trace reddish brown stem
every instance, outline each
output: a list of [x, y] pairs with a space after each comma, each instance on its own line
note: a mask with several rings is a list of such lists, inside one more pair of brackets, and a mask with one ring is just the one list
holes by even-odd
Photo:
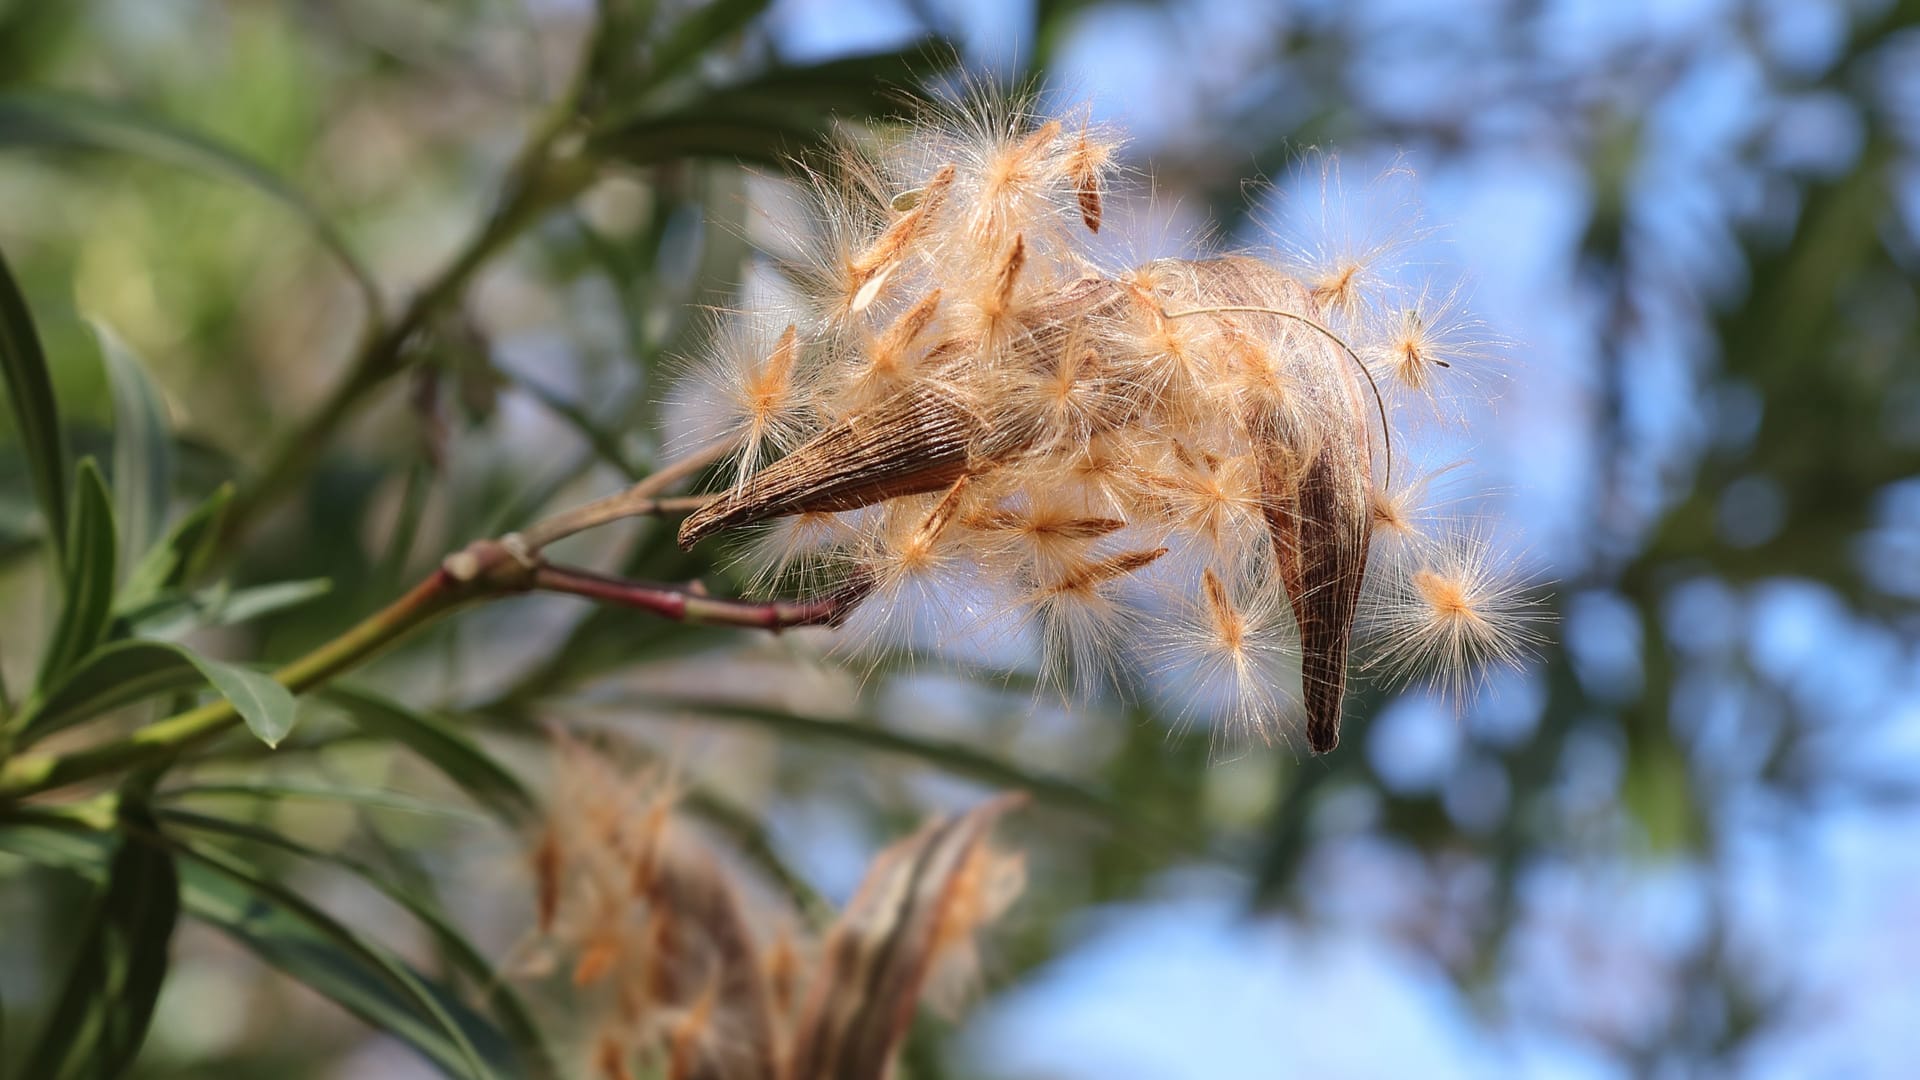
[[760, 602], [712, 597], [695, 587], [629, 580], [577, 568], [545, 564], [533, 571], [532, 588], [580, 596], [605, 603], [635, 608], [680, 622], [780, 631], [794, 626], [838, 625], [870, 590], [862, 581], [828, 594], [791, 601], [781, 600]]

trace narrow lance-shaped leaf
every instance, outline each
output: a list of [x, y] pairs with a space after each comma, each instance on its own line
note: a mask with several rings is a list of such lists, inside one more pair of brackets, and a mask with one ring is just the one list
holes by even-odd
[[264, 673], [207, 658], [177, 643], [138, 639], [113, 643], [88, 654], [30, 708], [22, 727], [22, 738], [29, 741], [138, 701], [207, 684], [230, 701], [249, 728], [271, 746], [283, 739], [293, 724], [296, 706], [292, 693]]
[[147, 550], [163, 529], [170, 499], [173, 470], [173, 442], [164, 401], [141, 361], [109, 326], [96, 320], [94, 324], [113, 402], [114, 422], [113, 479], [123, 549], [130, 554]]
[[792, 162], [791, 155], [829, 135], [835, 123], [874, 119], [906, 111], [911, 91], [926, 76], [951, 64], [952, 50], [936, 42], [922, 42], [897, 51], [843, 58], [814, 65], [776, 68], [735, 86], [721, 88], [662, 110], [619, 118], [594, 137], [592, 150], [639, 166], [698, 156], [730, 157], [784, 167]]
[[227, 592], [210, 612], [214, 622], [220, 625], [236, 625], [307, 603], [328, 594], [332, 588], [332, 582], [327, 577], [270, 583]]
[[116, 612], [127, 621], [131, 632], [147, 637], [174, 640], [199, 627], [237, 625], [311, 601], [331, 591], [331, 580], [315, 579], [269, 583], [235, 590], [224, 583], [189, 593], [177, 592], [162, 596], [139, 608], [117, 605]]
[[0, 374], [4, 374], [11, 412], [47, 529], [57, 551], [64, 552], [67, 524], [67, 449], [45, 355], [24, 297], [0, 252]]
[[103, 640], [110, 629], [117, 563], [117, 540], [111, 494], [97, 464], [90, 458], [82, 460], [76, 474], [75, 494], [67, 529], [68, 545], [62, 567], [67, 585], [61, 614], [41, 666], [38, 687], [48, 686], [68, 671]]
[[280, 849], [324, 865], [336, 866], [353, 874], [405, 909], [432, 935], [454, 966], [476, 985], [486, 987], [486, 995], [530, 1075], [542, 1077], [559, 1076], [546, 1044], [519, 995], [493, 968], [478, 948], [435, 906], [405, 890], [371, 865], [343, 854], [319, 850], [269, 829], [195, 813], [162, 809], [162, 813], [170, 822]]
[[717, 42], [744, 29], [746, 25], [768, 7], [770, 0], [712, 0], [687, 11], [652, 49], [646, 75], [648, 84], [658, 84], [676, 76], [695, 62]]
[[243, 800], [263, 801], [304, 800], [336, 803], [366, 809], [437, 818], [465, 824], [484, 824], [492, 820], [466, 807], [385, 788], [368, 788], [341, 784], [336, 782], [304, 783], [289, 781], [233, 781], [224, 782], [192, 783], [168, 787], [166, 794], [170, 799]]
[[[414, 1047], [452, 1077], [520, 1077], [508, 1037], [444, 986], [427, 977], [283, 885], [262, 876], [246, 862], [216, 848], [149, 834], [177, 856], [181, 905], [187, 913], [223, 931], [267, 962], [369, 1023]], [[103, 835], [64, 824], [0, 823], [0, 848], [42, 865], [60, 868], [97, 880], [105, 878], [108, 859]]]
[[478, 803], [512, 826], [520, 826], [531, 819], [536, 805], [521, 781], [456, 726], [428, 712], [416, 710], [372, 692], [338, 683], [317, 692], [321, 699], [344, 710], [353, 724], [370, 734], [397, 742], [425, 759]]
[[446, 990], [281, 883], [266, 878], [241, 859], [213, 847], [177, 842], [175, 846], [191, 871], [187, 899], [190, 911], [227, 931], [269, 963], [333, 1000], [374, 1026], [407, 1042], [457, 1078], [513, 1075], [511, 1045], [498, 1029]]
[[[169, 948], [180, 905], [179, 879], [172, 855], [162, 848], [129, 836], [122, 839], [108, 869], [103, 893], [82, 937], [65, 986], [20, 1077], [53, 1080], [119, 1076], [131, 1065], [144, 1039], [167, 969]], [[137, 829], [155, 830], [152, 817], [143, 810], [123, 810], [123, 820]]]
[[[650, 695], [643, 702], [669, 713], [695, 716], [701, 724], [742, 724], [760, 727], [783, 738], [822, 740], [926, 762], [946, 773], [967, 777], [992, 786], [1019, 789], [1038, 800], [1082, 814], [1092, 820], [1129, 829], [1138, 834], [1155, 833], [1157, 840], [1177, 840], [1108, 794], [1060, 775], [1037, 771], [959, 741], [911, 735], [865, 719], [829, 719], [791, 711], [689, 697], [662, 698]], [[640, 707], [642, 699], [628, 700], [615, 696], [607, 704]]]
[[231, 484], [223, 484], [201, 504], [175, 524], [164, 539], [149, 549], [132, 568], [116, 602], [116, 609], [124, 613], [135, 611], [152, 603], [168, 590], [186, 584], [199, 570], [211, 550], [234, 490]]

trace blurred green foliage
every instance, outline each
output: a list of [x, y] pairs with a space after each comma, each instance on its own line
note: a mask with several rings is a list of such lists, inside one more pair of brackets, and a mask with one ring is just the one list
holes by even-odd
[[[0, 495], [8, 754], [90, 747], [206, 701], [232, 700], [256, 734], [286, 735], [274, 753], [233, 731], [131, 772], [0, 808], [0, 882], [11, 932], [0, 944], [4, 1076], [109, 1075], [132, 1056], [160, 1005], [134, 1076], [301, 1076], [347, 1067], [359, 1027], [285, 1025], [315, 1006], [235, 957], [248, 954], [459, 1075], [550, 1075], [562, 1068], [519, 981], [495, 977], [525, 914], [457, 895], [504, 864], [532, 812], [547, 722], [602, 723], [651, 754], [688, 760], [692, 809], [797, 891], [810, 892], [782, 816], [831, 803], [873, 844], [916, 823], [946, 777], [1037, 797], [1020, 831], [1036, 884], [996, 951], [1009, 982], [1069, 948], [1089, 906], [1144, 895], [1171, 869], [1220, 864], [1246, 875], [1256, 904], [1309, 909], [1330, 807], [1362, 799], [1368, 830], [1442, 875], [1472, 865], [1494, 883], [1469, 918], [1470, 948], [1433, 951], [1466, 991], [1484, 991], [1507, 959], [1527, 871], [1596, 851], [1717, 866], [1727, 817], [1746, 799], [1913, 798], [1912, 785], [1824, 767], [1831, 718], [1741, 658], [1700, 658], [1672, 639], [1675, 597], [1703, 582], [1738, 592], [1790, 575], [1833, 591], [1859, 616], [1911, 643], [1910, 591], [1863, 559], [1890, 489], [1920, 473], [1910, 413], [1920, 398], [1920, 299], [1899, 182], [1914, 160], [1913, 127], [1875, 88], [1889, 51], [1920, 27], [1920, 4], [1886, 4], [1852, 22], [1837, 59], [1816, 73], [1768, 71], [1779, 93], [1837, 93], [1863, 118], [1863, 146], [1843, 170], [1801, 176], [1752, 149], [1741, 165], [1784, 194], [1789, 210], [1733, 224], [1738, 286], [1714, 293], [1678, 275], [1637, 213], [1647, 108], [1684, 55], [1565, 70], [1525, 36], [1459, 46], [1541, 75], [1530, 91], [1561, 106], [1592, 196], [1577, 268], [1601, 311], [1596, 487], [1561, 601], [1617, 604], [1637, 634], [1634, 684], [1592, 678], [1572, 645], [1553, 644], [1532, 676], [1541, 704], [1522, 738], [1472, 732], [1470, 762], [1508, 792], [1492, 826], [1449, 809], [1448, 790], [1398, 791], [1365, 748], [1385, 691], [1356, 696], [1348, 748], [1322, 761], [1277, 754], [1210, 766], [1206, 738], [1173, 739], [1146, 706], [1038, 716], [1023, 689], [900, 666], [861, 685], [796, 644], [540, 598], [513, 598], [442, 623], [322, 694], [277, 701], [260, 667], [297, 657], [391, 600], [448, 552], [631, 481], [671, 455], [664, 402], [675, 367], [707, 328], [700, 308], [733, 301], [748, 259], [745, 163], [780, 168], [842, 122], [887, 117], [954, 55], [930, 43], [814, 64], [783, 61], [750, 1], [687, 7], [605, 0], [584, 20], [499, 2], [152, 5], [0, 1], [0, 344], [11, 410]], [[1488, 137], [1464, 117], [1403, 118], [1353, 99], [1344, 75], [1367, 60], [1363, 29], [1305, 18], [1273, 46], [1288, 79], [1243, 97], [1211, 146], [1167, 170], [1232, 220], [1246, 171], [1278, 172], [1301, 139], [1402, 141], [1445, 157]], [[1755, 424], [1714, 426], [1695, 455], [1649, 467], [1634, 422], [1633, 352], [1648, 322], [1678, 307], [1706, 336], [1699, 399], [1752, 403]], [[1729, 1062], [1790, 1003], [1755, 986], [1720, 928], [1679, 973], [1685, 1007], [1655, 1036], [1613, 1048], [1633, 1066]], [[568, 549], [635, 578], [729, 582], [729, 569], [647, 521]], [[163, 974], [172, 965], [250, 988], [234, 1030], [170, 1032]], [[1674, 703], [1704, 667], [1759, 697], [1732, 760]], [[1566, 811], [1561, 789], [1596, 744], [1618, 758], [1617, 816]], [[1041, 3], [1027, 35], [1040, 74], [1092, 3]], [[1788, 508], [1758, 539], [1727, 523], [1754, 490]], [[945, 1026], [932, 1021], [908, 1068], [921, 1079], [946, 1073]], [[394, 811], [401, 797], [485, 809], [487, 823]], [[963, 730], [924, 709], [930, 699], [963, 701]]]

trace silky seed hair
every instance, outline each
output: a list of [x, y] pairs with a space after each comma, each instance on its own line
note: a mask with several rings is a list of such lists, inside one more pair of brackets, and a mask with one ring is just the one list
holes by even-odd
[[584, 1035], [579, 1055], [584, 1075], [606, 1080], [657, 1076], [663, 1080], [827, 1080], [891, 1075], [919, 1001], [951, 1014], [981, 969], [975, 939], [1013, 903], [1024, 883], [1023, 859], [990, 844], [990, 831], [1022, 798], [1002, 795], [958, 816], [937, 819], [877, 855], [852, 902], [817, 933], [776, 896], [758, 896], [740, 867], [729, 862], [680, 807], [681, 788], [658, 766], [627, 763], [605, 749], [558, 733], [551, 794], [527, 849], [535, 896], [532, 944], [547, 960], [537, 970], [556, 974], [565, 1007]]
[[1108, 266], [1088, 243], [1111, 224], [1119, 136], [1080, 110], [1050, 116], [1026, 99], [971, 90], [899, 129], [845, 140], [835, 166], [802, 178], [795, 202], [807, 212], [770, 219], [772, 258], [787, 287], [739, 316], [760, 330], [765, 355], [750, 363], [716, 359], [707, 369], [736, 374], [732, 482], [682, 523], [681, 544], [755, 529], [752, 582], [769, 592], [820, 592], [840, 573], [870, 584], [852, 626], [866, 649], [915, 646], [913, 605], [936, 607], [941, 636], [1032, 634], [1043, 684], [1074, 698], [1160, 670], [1188, 681], [1186, 700], [1242, 741], [1275, 739], [1302, 729], [1313, 752], [1334, 748], [1363, 608], [1375, 672], [1422, 671], [1456, 694], [1472, 688], [1487, 665], [1521, 662], [1531, 641], [1527, 606], [1485, 529], [1458, 529], [1418, 512], [1417, 417], [1451, 412], [1495, 347], [1452, 288], [1407, 279], [1406, 253], [1424, 231], [1402, 211], [1366, 220], [1374, 192], [1349, 198], [1331, 158], [1320, 173], [1321, 204], [1299, 235], [1277, 235], [1272, 251], [1231, 251]]

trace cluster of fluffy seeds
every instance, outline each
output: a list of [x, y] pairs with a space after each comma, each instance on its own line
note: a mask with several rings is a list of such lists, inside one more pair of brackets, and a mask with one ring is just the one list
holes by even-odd
[[[1128, 268], [1103, 267], [1086, 246], [1106, 222], [1117, 137], [1083, 118], [1048, 118], [999, 103], [974, 103], [932, 114], [886, 139], [849, 146], [831, 172], [815, 175], [776, 255], [787, 287], [722, 335], [702, 392], [724, 401], [739, 448], [729, 487], [683, 523], [682, 545], [761, 522], [762, 584], [779, 589], [858, 586], [867, 609], [931, 618], [942, 635], [1034, 624], [1045, 642], [1043, 676], [1062, 687], [1104, 682], [1123, 667], [1164, 668], [1194, 704], [1266, 738], [1303, 711], [1308, 745], [1322, 753], [1336, 744], [1356, 619], [1365, 611], [1380, 662], [1396, 669], [1432, 668], [1453, 689], [1470, 688], [1485, 662], [1514, 660], [1527, 643], [1525, 592], [1504, 578], [1478, 528], [1433, 532], [1411, 509], [1401, 414], [1447, 403], [1457, 367], [1485, 351], [1451, 296], [1389, 282], [1390, 243], [1281, 254], [1156, 259]], [[905, 626], [872, 619], [868, 635], [898, 645]]]
[[988, 832], [1018, 798], [1000, 797], [956, 818], [938, 820], [880, 854], [847, 909], [814, 940], [790, 914], [749, 905], [734, 878], [678, 819], [675, 791], [656, 770], [625, 770], [592, 748], [561, 742], [548, 815], [530, 850], [539, 943], [544, 957], [567, 974], [576, 993], [598, 999], [588, 1044], [591, 1071], [605, 1080], [658, 1076], [674, 1080], [883, 1080], [922, 1000], [954, 1005], [976, 968], [972, 937], [1010, 905], [1024, 883], [1023, 861], [987, 846]]

